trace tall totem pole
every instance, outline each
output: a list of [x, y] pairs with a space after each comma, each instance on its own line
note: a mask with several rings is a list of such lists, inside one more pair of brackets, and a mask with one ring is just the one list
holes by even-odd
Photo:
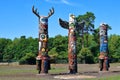
[[99, 29], [100, 41], [100, 52], [99, 61], [100, 67], [100, 71], [108, 71], [109, 69], [109, 65], [108, 52], [109, 54], [108, 45], [108, 38], [107, 34], [108, 28], [107, 24], [103, 24], [105, 23], [101, 24]]
[[64, 21], [60, 19], [59, 20], [60, 25], [64, 28], [69, 30], [68, 35], [68, 39], [69, 37], [68, 42], [68, 54], [69, 68], [71, 74], [77, 73], [77, 60], [76, 47], [76, 33], [77, 29], [81, 29], [84, 25], [83, 23], [77, 23], [74, 15], [72, 14], [70, 14], [69, 17], [69, 22]]
[[35, 10], [33, 5], [32, 9], [33, 13], [38, 17], [39, 21], [39, 38], [38, 39], [39, 43], [38, 56], [36, 58], [36, 62], [39, 75], [41, 73], [48, 73], [48, 71], [50, 68], [50, 57], [48, 55], [48, 18], [52, 15], [54, 14], [54, 8], [50, 9], [50, 13], [49, 11], [48, 16], [40, 16], [38, 12], [37, 13], [37, 9]]

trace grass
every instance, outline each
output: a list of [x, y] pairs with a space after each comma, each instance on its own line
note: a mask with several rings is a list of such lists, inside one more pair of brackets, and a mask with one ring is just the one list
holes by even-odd
[[27, 65], [23, 66], [0, 66], [0, 75], [12, 75], [24, 73], [35, 73], [37, 71], [31, 67]]
[[[40, 76], [38, 76], [36, 75], [38, 71], [36, 70], [36, 66], [34, 65], [8, 65], [4, 66], [6, 65], [2, 66], [0, 64], [0, 80], [60, 80], [58, 79], [54, 79], [53, 76], [55, 75], [50, 76], [52, 75]], [[58, 64], [52, 64], [51, 70], [49, 70], [49, 74], [57, 74], [57, 75], [61, 73], [67, 73], [68, 71], [68, 64], [62, 64], [56, 65]], [[81, 72], [85, 72], [89, 71], [87, 72], [96, 71], [97, 73], [98, 69], [98, 64], [89, 64], [91, 65], [87, 64], [79, 64], [78, 67], [78, 72], [83, 73]], [[84, 79], [87, 80], [120, 80], [120, 76], [119, 76], [120, 73], [118, 73], [118, 75], [115, 75], [109, 76], [110, 75], [104, 76], [101, 77], [100, 75], [98, 78], [94, 79]], [[111, 64], [111, 70], [117, 70], [115, 71], [119, 70], [120, 72], [120, 68], [117, 66], [120, 66], [120, 63], [115, 63], [117, 64]]]
[[51, 74], [55, 74], [64, 73], [68, 72], [68, 67], [65, 63], [64, 67], [63, 64], [55, 65], [57, 64], [53, 64], [50, 66], [52, 66], [50, 71], [48, 72]]

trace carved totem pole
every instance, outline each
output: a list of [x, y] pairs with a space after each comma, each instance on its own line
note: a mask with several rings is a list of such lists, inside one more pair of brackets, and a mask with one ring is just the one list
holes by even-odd
[[64, 28], [69, 30], [68, 37], [69, 38], [68, 41], [68, 54], [69, 68], [71, 74], [77, 73], [77, 60], [76, 47], [76, 33], [77, 29], [80, 29], [84, 26], [83, 23], [77, 23], [74, 15], [72, 14], [70, 14], [69, 17], [69, 22], [64, 21], [60, 19], [59, 20], [60, 25]]
[[48, 18], [52, 15], [54, 14], [54, 8], [50, 9], [50, 13], [48, 13], [48, 16], [40, 16], [38, 12], [37, 13], [37, 8], [35, 11], [34, 9], [34, 5], [32, 8], [33, 13], [38, 17], [39, 21], [39, 39], [38, 37], [39, 45], [38, 56], [36, 58], [36, 62], [37, 68], [39, 72], [38, 71], [39, 75], [41, 73], [48, 73], [48, 71], [50, 68], [50, 57], [48, 55]]
[[109, 65], [108, 52], [109, 54], [108, 45], [108, 39], [107, 32], [108, 28], [107, 30], [108, 27], [106, 23], [105, 25], [104, 23], [100, 25], [99, 33], [100, 37], [100, 52], [99, 61], [100, 67], [100, 71], [108, 71], [109, 69]]

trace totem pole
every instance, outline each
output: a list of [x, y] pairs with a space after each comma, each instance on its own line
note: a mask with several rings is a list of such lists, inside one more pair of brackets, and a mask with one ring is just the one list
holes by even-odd
[[108, 52], [109, 54], [108, 47], [108, 42], [107, 29], [108, 28], [107, 24], [104, 24], [104, 23], [100, 25], [100, 30], [99, 28], [100, 33], [99, 31], [100, 39], [100, 54], [99, 59], [100, 71], [108, 71], [109, 69], [109, 65]]
[[48, 71], [50, 68], [50, 57], [48, 55], [48, 18], [52, 15], [54, 14], [54, 8], [50, 9], [50, 13], [48, 13], [48, 16], [40, 16], [38, 12], [37, 13], [37, 8], [35, 11], [34, 9], [34, 5], [32, 8], [33, 13], [38, 17], [39, 21], [39, 38], [38, 39], [39, 43], [38, 56], [36, 58], [36, 63], [39, 75], [41, 73], [48, 73]]
[[76, 33], [77, 29], [80, 29], [84, 26], [83, 23], [77, 23], [74, 15], [72, 14], [70, 14], [69, 17], [69, 22], [64, 21], [60, 19], [59, 20], [60, 25], [64, 28], [69, 30], [68, 35], [68, 39], [69, 37], [68, 42], [68, 54], [69, 68], [71, 74], [77, 73], [77, 60], [76, 47]]

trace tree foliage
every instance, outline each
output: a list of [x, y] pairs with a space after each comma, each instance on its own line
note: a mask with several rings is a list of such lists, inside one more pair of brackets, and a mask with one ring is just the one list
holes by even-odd
[[94, 63], [93, 59], [93, 55], [89, 49], [87, 48], [82, 48], [79, 53], [78, 56], [78, 57], [82, 59], [80, 60], [84, 63]]
[[[28, 37], [30, 38], [23, 37], [21, 36], [20, 38], [16, 38], [13, 40], [2, 38], [0, 38], [0, 61], [20, 61], [21, 63], [34, 64], [36, 64], [35, 63], [35, 59], [38, 53], [38, 39], [36, 38]], [[66, 63], [68, 60], [68, 37], [66, 36], [57, 35], [57, 36], [49, 38], [49, 42], [48, 46], [49, 50], [48, 54], [50, 55], [52, 60], [55, 60], [56, 64], [58, 62], [62, 62]], [[94, 63], [98, 62], [99, 50], [99, 46], [98, 41], [95, 40], [93, 35], [89, 35], [88, 46], [87, 48], [82, 48], [82, 46], [80, 42], [80, 37], [77, 38], [77, 51], [79, 62], [80, 63], [84, 61], [85, 59], [85, 63]], [[115, 35], [110, 35], [108, 38], [109, 52], [109, 56], [112, 60], [112, 62], [120, 62], [120, 35], [117, 35], [113, 34]], [[34, 62], [30, 62], [33, 61], [34, 61]]]
[[[81, 22], [84, 21], [85, 23], [84, 27], [82, 28], [81, 29], [79, 33], [82, 39], [81, 44], [82, 42], [82, 48], [87, 47], [88, 47], [88, 37], [90, 33], [94, 31], [94, 23], [95, 17], [93, 13], [91, 12], [85, 12], [87, 13], [83, 15], [79, 15], [76, 19], [77, 19], [77, 22]], [[87, 41], [85, 41], [85, 40], [86, 40]], [[85, 43], [86, 42], [86, 45]]]

